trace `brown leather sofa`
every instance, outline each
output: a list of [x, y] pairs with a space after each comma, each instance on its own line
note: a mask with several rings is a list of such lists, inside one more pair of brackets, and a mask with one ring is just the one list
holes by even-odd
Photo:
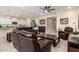
[[68, 40], [69, 35], [72, 31], [73, 33], [73, 28], [69, 27], [65, 27], [64, 31], [58, 31], [59, 38], [66, 40]]
[[14, 31], [13, 29], [12, 36], [13, 44], [16, 49], [21, 52], [50, 52], [51, 50], [51, 46], [49, 40], [38, 40], [36, 34], [34, 32], [30, 32], [25, 30], [21, 30], [15, 29]]

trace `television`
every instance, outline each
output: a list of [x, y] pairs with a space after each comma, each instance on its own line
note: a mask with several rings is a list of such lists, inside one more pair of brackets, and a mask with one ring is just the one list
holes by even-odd
[[17, 25], [17, 22], [12, 22], [13, 25]]

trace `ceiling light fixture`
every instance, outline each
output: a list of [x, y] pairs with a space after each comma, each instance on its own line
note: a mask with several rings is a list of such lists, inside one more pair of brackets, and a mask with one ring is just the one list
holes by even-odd
[[45, 14], [46, 13], [49, 11], [45, 10]]

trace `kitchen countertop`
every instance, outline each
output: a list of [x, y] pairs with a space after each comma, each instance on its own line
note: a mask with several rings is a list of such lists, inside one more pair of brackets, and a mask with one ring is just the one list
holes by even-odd
[[68, 41], [69, 42], [76, 44], [78, 44], [79, 46], [79, 35], [70, 34]]

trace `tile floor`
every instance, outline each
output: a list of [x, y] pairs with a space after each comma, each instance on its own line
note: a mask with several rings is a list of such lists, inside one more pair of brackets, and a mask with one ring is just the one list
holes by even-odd
[[67, 52], [67, 40], [63, 40], [61, 39], [58, 45], [55, 47], [52, 46], [51, 51], [54, 52]]
[[[4, 30], [0, 30], [0, 52], [17, 52], [17, 51], [14, 47], [12, 43], [11, 41], [11, 43], [7, 42], [6, 37], [6, 33], [12, 30], [7, 29], [7, 31], [5, 28]], [[67, 52], [67, 42], [68, 41], [64, 40], [61, 39], [58, 45], [55, 47], [52, 46], [51, 51], [54, 52]]]
[[0, 52], [16, 52], [17, 51], [13, 46], [12, 42], [10, 43], [7, 42], [6, 37], [6, 33], [11, 30], [0, 30]]

